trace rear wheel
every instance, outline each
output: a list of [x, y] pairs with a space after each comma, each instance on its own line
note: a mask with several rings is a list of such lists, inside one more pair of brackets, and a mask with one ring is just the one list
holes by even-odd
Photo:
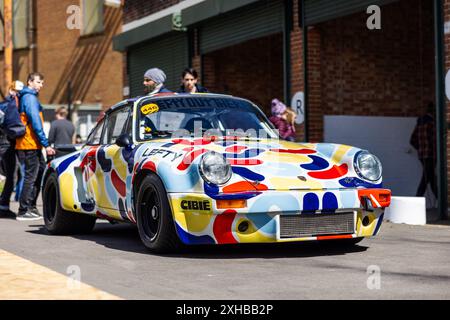
[[182, 246], [181, 242], [177, 236], [171, 210], [165, 189], [160, 179], [155, 175], [152, 174], [144, 177], [136, 192], [135, 205], [137, 213], [137, 224], [140, 237], [145, 246], [152, 251], [160, 253], [167, 253], [180, 250]]
[[91, 216], [79, 213], [76, 213], [64, 210], [61, 206], [57, 177], [55, 173], [51, 173], [47, 179], [43, 188], [43, 215], [46, 228], [51, 234], [58, 235], [82, 234], [91, 232], [95, 225], [96, 218]]

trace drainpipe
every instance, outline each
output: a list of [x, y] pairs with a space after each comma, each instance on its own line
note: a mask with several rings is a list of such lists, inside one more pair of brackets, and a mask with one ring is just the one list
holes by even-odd
[[12, 37], [13, 29], [13, 0], [5, 0], [4, 3], [4, 84], [6, 89], [12, 83], [13, 79], [13, 41]]
[[284, 14], [285, 16], [285, 20], [283, 36], [284, 36], [283, 43], [283, 51], [284, 57], [283, 61], [284, 73], [284, 100], [286, 103], [286, 105], [290, 105], [291, 95], [291, 43], [290, 38], [292, 29], [293, 21], [293, 0], [287, 0], [284, 2], [285, 6], [285, 10]]
[[446, 220], [448, 219], [447, 186], [447, 159], [446, 150], [447, 138], [446, 115], [446, 101], [444, 95], [445, 90], [444, 85], [444, 71], [445, 67], [444, 58], [444, 40], [443, 27], [444, 23], [443, 14], [443, 5], [442, 0], [434, 0], [434, 19], [435, 23], [434, 27], [435, 35], [435, 51], [436, 89], [436, 117], [437, 161], [438, 175], [437, 179], [438, 185], [438, 209], [441, 219]]
[[309, 140], [309, 131], [308, 106], [309, 108], [308, 100], [309, 96], [308, 85], [308, 26], [306, 26], [305, 15], [305, 5], [303, 0], [299, 0], [299, 8], [300, 10], [299, 15], [301, 23], [300, 27], [302, 30], [302, 34], [303, 58], [302, 56], [303, 62], [303, 72], [304, 94], [304, 119], [305, 141], [308, 142]]
[[35, 72], [38, 70], [37, 63], [37, 55], [36, 32], [37, 32], [36, 25], [37, 0], [30, 0], [28, 4], [28, 30], [29, 54], [29, 62], [30, 60], [29, 66], [30, 72]]

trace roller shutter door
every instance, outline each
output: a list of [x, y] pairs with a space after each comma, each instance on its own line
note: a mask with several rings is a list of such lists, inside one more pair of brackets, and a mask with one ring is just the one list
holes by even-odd
[[134, 97], [143, 95], [143, 78], [145, 71], [150, 68], [157, 67], [163, 70], [167, 74], [167, 79], [165, 84], [167, 88], [174, 91], [178, 90], [180, 84], [181, 74], [184, 69], [189, 66], [188, 55], [188, 38], [186, 33], [173, 33], [158, 39], [150, 41], [138, 46], [130, 48], [127, 58], [128, 66], [130, 93], [131, 97]]
[[345, 16], [359, 12], [365, 12], [370, 5], [376, 5], [380, 6], [394, 2], [399, 0], [328, 0], [305, 0], [305, 25], [312, 25]]
[[264, 0], [259, 2], [223, 15], [207, 21], [203, 23], [200, 29], [200, 49], [202, 54], [207, 53], [246, 41], [282, 32], [284, 27], [284, 2], [280, 0]]

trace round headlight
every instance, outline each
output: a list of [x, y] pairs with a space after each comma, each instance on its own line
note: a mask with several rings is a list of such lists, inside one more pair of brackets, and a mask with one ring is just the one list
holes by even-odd
[[380, 179], [382, 175], [382, 166], [380, 160], [374, 155], [366, 151], [358, 153], [358, 154], [355, 160], [355, 165], [357, 173], [363, 178], [372, 181], [376, 181]]
[[202, 178], [207, 182], [218, 185], [222, 185], [228, 182], [231, 178], [232, 174], [232, 170], [230, 165], [227, 161], [222, 154], [212, 151], [207, 153], [203, 156], [199, 167]]

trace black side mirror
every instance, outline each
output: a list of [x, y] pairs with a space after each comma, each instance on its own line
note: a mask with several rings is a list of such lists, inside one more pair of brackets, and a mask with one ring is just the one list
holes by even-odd
[[116, 144], [120, 147], [126, 148], [131, 146], [130, 145], [132, 144], [130, 135], [125, 133], [125, 134], [120, 135], [116, 140], [115, 144]]

